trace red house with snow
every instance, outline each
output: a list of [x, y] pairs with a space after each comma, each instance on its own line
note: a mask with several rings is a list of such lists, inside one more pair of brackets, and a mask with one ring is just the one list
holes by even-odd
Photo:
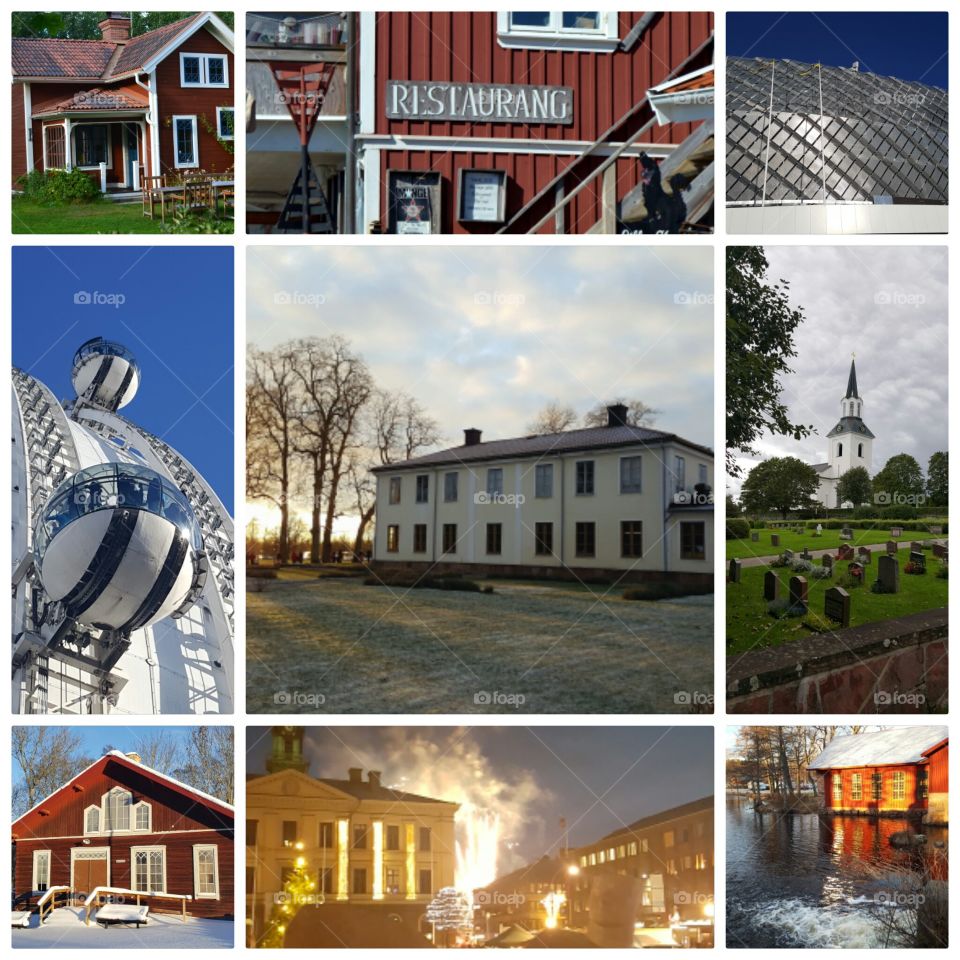
[[824, 806], [828, 811], [886, 816], [918, 816], [928, 823], [948, 823], [948, 727], [941, 725], [894, 727], [885, 730], [835, 737], [808, 768], [822, 777]]
[[234, 807], [142, 764], [136, 754], [111, 752], [92, 764], [12, 823], [14, 910], [34, 910], [41, 899], [50, 906], [92, 904], [93, 919], [99, 900], [140, 900], [154, 912], [170, 911], [211, 918], [232, 918], [234, 913]]
[[233, 32], [213, 13], [201, 13], [131, 38], [131, 20], [126, 13], [108, 13], [100, 23], [101, 39], [12, 38], [12, 181], [33, 170], [78, 169], [87, 171], [105, 191], [138, 191], [144, 177], [179, 171], [222, 172], [233, 166], [234, 110]]

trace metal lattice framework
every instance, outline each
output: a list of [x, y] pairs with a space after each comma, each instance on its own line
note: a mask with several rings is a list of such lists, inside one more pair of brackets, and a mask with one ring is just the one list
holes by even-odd
[[856, 202], [947, 204], [948, 193], [948, 94], [942, 89], [859, 71], [794, 61], [727, 58], [727, 157], [726, 198], [732, 204]]

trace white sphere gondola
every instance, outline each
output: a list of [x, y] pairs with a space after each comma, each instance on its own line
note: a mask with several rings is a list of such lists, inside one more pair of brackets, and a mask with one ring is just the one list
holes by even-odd
[[140, 371], [133, 354], [120, 344], [97, 337], [85, 342], [73, 357], [72, 382], [78, 398], [94, 405], [114, 412], [128, 404], [136, 394], [139, 385]]
[[47, 597], [62, 603], [68, 616], [85, 625], [103, 629], [130, 631], [186, 611], [199, 594], [206, 570], [200, 530], [187, 497], [167, 479], [147, 467], [121, 463], [104, 463], [83, 469], [56, 488], [45, 505], [34, 532], [34, 563]]

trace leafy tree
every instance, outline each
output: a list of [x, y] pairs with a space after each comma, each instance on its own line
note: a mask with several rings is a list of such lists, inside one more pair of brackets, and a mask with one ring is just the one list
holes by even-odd
[[926, 487], [926, 492], [930, 505], [945, 508], [948, 504], [948, 451], [938, 451], [931, 456], [928, 463]]
[[924, 479], [920, 465], [914, 457], [904, 452], [890, 458], [873, 480], [874, 498], [879, 505], [915, 505], [921, 502], [925, 489]]
[[838, 480], [837, 488], [838, 502], [841, 504], [849, 502], [855, 507], [871, 502], [873, 486], [868, 471], [863, 467], [854, 467], [844, 473]]
[[785, 519], [790, 510], [807, 506], [817, 491], [820, 479], [812, 467], [793, 457], [767, 459], [753, 467], [744, 482], [741, 494], [741, 501], [746, 511], [752, 514], [775, 510]]
[[742, 507], [734, 499], [731, 494], [726, 494], [726, 518], [734, 518], [742, 516]]
[[789, 435], [798, 440], [811, 433], [811, 427], [791, 422], [787, 408], [780, 398], [782, 388], [781, 377], [791, 371], [787, 361], [796, 355], [792, 334], [804, 318], [801, 310], [791, 309], [787, 294], [788, 282], [783, 280], [771, 285], [767, 279], [768, 262], [761, 247], [728, 247], [726, 267], [727, 355], [726, 393], [727, 470], [734, 477], [742, 473], [735, 461], [735, 452], [751, 454], [756, 440], [765, 433]]
[[[105, 17], [105, 13], [95, 12], [70, 11], [63, 13], [16, 12], [12, 16], [12, 33], [14, 37], [28, 37], [100, 40], [101, 32], [98, 25]], [[179, 12], [136, 12], [132, 13], [131, 36], [137, 36], [191, 16], [197, 11]], [[225, 10], [216, 14], [230, 30], [234, 30], [234, 12]]]

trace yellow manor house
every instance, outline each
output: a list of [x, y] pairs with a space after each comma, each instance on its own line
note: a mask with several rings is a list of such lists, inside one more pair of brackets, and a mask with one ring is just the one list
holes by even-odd
[[317, 882], [313, 909], [299, 909], [285, 937], [285, 946], [321, 945], [324, 935], [335, 945], [337, 928], [376, 925], [389, 920], [412, 934], [422, 930], [426, 906], [441, 888], [453, 885], [455, 866], [454, 818], [458, 804], [383, 787], [379, 771], [350, 768], [347, 779], [320, 778], [310, 775], [303, 753], [303, 728], [279, 727], [272, 729], [272, 749], [265, 774], [249, 774], [247, 781], [247, 906], [248, 946], [258, 945], [269, 927], [271, 912], [299, 861]]

